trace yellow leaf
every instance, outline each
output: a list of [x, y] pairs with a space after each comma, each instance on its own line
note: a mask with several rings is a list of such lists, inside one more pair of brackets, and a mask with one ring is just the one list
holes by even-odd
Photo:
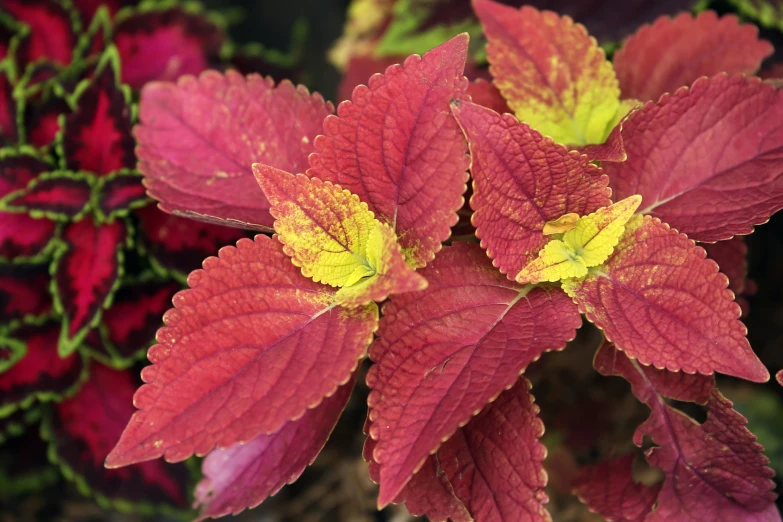
[[548, 281], [552, 282], [567, 279], [578, 279], [587, 275], [587, 269], [601, 264], [610, 256], [624, 231], [625, 225], [632, 216], [641, 202], [641, 196], [634, 195], [610, 206], [602, 208], [593, 213], [578, 219], [574, 227], [563, 234], [562, 240], [552, 240], [541, 251], [538, 257], [522, 269], [517, 276], [517, 282], [526, 283]]
[[576, 225], [576, 223], [579, 218], [578, 214], [574, 213], [568, 213], [555, 220], [545, 223], [543, 230], [543, 235], [561, 234], [573, 229]]

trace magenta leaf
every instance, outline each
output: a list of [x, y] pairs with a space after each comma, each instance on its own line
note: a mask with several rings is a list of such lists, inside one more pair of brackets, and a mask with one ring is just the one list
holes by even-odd
[[51, 297], [48, 290], [49, 286], [49, 280], [48, 265], [18, 264], [12, 264], [8, 265], [0, 264], [0, 327], [10, 324], [14, 324], [24, 319], [38, 319], [51, 312]]
[[138, 90], [149, 81], [173, 81], [184, 75], [197, 75], [205, 70], [216, 60], [225, 40], [224, 32], [192, 5], [175, 6], [165, 5], [159, 7], [150, 4], [139, 9], [122, 12], [116, 21], [114, 29], [114, 42], [118, 49], [122, 68], [121, 81]]
[[54, 262], [55, 307], [63, 317], [63, 327], [60, 342], [60, 351], [64, 355], [73, 351], [84, 338], [89, 329], [98, 324], [104, 308], [110, 300], [117, 288], [122, 271], [123, 249], [127, 240], [127, 226], [120, 220], [104, 225], [95, 224], [90, 217], [77, 222], [69, 224], [63, 229], [62, 238], [64, 247], [58, 254]]
[[88, 337], [88, 342], [92, 348], [99, 350], [95, 357], [115, 367], [126, 367], [143, 356], [154, 340], [156, 332], [162, 324], [162, 315], [171, 305], [174, 294], [182, 288], [178, 283], [151, 280], [142, 282], [126, 284], [119, 289], [113, 298], [111, 307], [106, 310], [96, 333], [100, 338]]
[[204, 455], [216, 447], [224, 448], [277, 432], [286, 422], [297, 419], [347, 382], [364, 353], [377, 324], [377, 306], [373, 304], [349, 310], [336, 307], [333, 289], [304, 277], [283, 253], [280, 242], [259, 234], [254, 240], [241, 239], [235, 247], [223, 247], [218, 256], [204, 260], [204, 269], [192, 272], [187, 280], [192, 289], [176, 294], [174, 306], [164, 317], [166, 326], [157, 333], [158, 344], [149, 349], [148, 356], [153, 364], [144, 369], [142, 376], [146, 384], [137, 391], [133, 401], [138, 408], [119, 442], [106, 460], [107, 467], [116, 467], [164, 456], [169, 461], [181, 461], [193, 454]]
[[94, 362], [90, 368], [90, 377], [75, 395], [56, 404], [45, 415], [41, 434], [49, 441], [49, 452], [68, 478], [94, 496], [125, 505], [132, 505], [134, 510], [142, 511], [145, 506], [168, 506], [187, 507], [186, 489], [189, 476], [187, 469], [180, 465], [170, 465], [160, 461], [142, 463], [136, 466], [113, 470], [105, 469], [102, 463], [133, 413], [132, 398], [136, 384], [128, 371], [114, 370]]
[[658, 18], [654, 23], [643, 26], [623, 42], [622, 47], [613, 55], [613, 63], [620, 85], [623, 97], [641, 100], [656, 100], [665, 92], [673, 92], [683, 86], [688, 86], [701, 76], [712, 76], [720, 73], [735, 74], [743, 73], [751, 75], [757, 72], [763, 59], [772, 54], [773, 48], [769, 42], [758, 39], [758, 28], [751, 24], [741, 24], [735, 15], [727, 15], [719, 18], [715, 12], [707, 10], [697, 16], [684, 12], [673, 18], [666, 16]]
[[307, 157], [313, 150], [312, 142], [322, 129], [323, 119], [334, 110], [318, 93], [312, 95], [303, 87], [284, 81], [277, 85], [256, 75], [245, 77], [231, 71], [223, 75], [211, 70], [196, 78], [186, 75], [177, 84], [153, 83], [143, 89], [141, 104], [140, 123], [134, 131], [139, 144], [136, 152], [149, 194], [161, 203], [161, 208], [169, 213], [246, 228], [270, 231], [273, 223], [268, 203], [252, 174], [251, 165], [257, 161], [290, 172], [303, 172], [307, 165]]
[[142, 183], [142, 179], [136, 171], [126, 171], [121, 171], [99, 178], [92, 197], [92, 203], [95, 210], [101, 219], [105, 220], [113, 217], [126, 215], [130, 209], [146, 205], [149, 201]]
[[59, 324], [51, 319], [41, 324], [29, 324], [23, 325], [10, 332], [7, 337], [0, 341], [0, 359], [7, 359], [9, 347], [17, 353], [16, 362], [0, 374], [0, 417], [10, 414], [20, 407], [25, 409], [37, 402], [46, 402], [60, 399], [75, 389], [84, 377], [85, 366], [81, 355], [74, 353], [62, 359], [58, 353]]
[[769, 373], [753, 352], [747, 339], [745, 326], [739, 321], [740, 309], [733, 299], [733, 293], [726, 288], [728, 281], [713, 261], [705, 259], [705, 252], [686, 237], [652, 217], [637, 215], [628, 222], [624, 233], [611, 256], [599, 270], [590, 273], [585, 279], [564, 283], [564, 288], [591, 322], [595, 323], [616, 346], [645, 365], [707, 375], [718, 372], [757, 382], [767, 382]]
[[64, 125], [60, 132], [60, 138], [64, 163], [64, 168], [92, 172], [100, 176], [123, 169], [135, 168], [136, 162], [134, 152], [135, 142], [131, 133], [131, 107], [129, 90], [120, 86], [117, 79], [117, 68], [116, 57], [109, 53], [104, 56], [95, 77], [77, 89], [74, 112], [66, 116]]
[[632, 473], [634, 454], [623, 455], [594, 465], [585, 466], [574, 481], [574, 487], [578, 496], [592, 511], [613, 522], [645, 522], [656, 501], [662, 485], [646, 486], [640, 483], [635, 482]]
[[59, 65], [67, 65], [72, 61], [73, 52], [77, 39], [74, 29], [74, 13], [64, 6], [61, 2], [54, 0], [4, 0], [1, 7], [13, 16], [16, 21], [23, 23], [29, 27], [29, 33], [20, 43], [17, 53], [18, 59], [21, 65], [26, 65], [40, 59], [45, 59]]
[[652, 409], [650, 417], [635, 431], [634, 442], [641, 447], [644, 436], [650, 436], [657, 446], [646, 451], [647, 462], [663, 471], [666, 477], [652, 513], [646, 518], [644, 522], [684, 521], [702, 522], [708, 520], [779, 521], [780, 517], [774, 505], [774, 473], [767, 465], [769, 461], [763, 454], [763, 448], [745, 426], [746, 421], [714, 387], [707, 396], [708, 418], [702, 425], [665, 403], [663, 397], [671, 397], [680, 400], [705, 400], [704, 377], [669, 373], [665, 371], [644, 367], [620, 352], [604, 346], [604, 359], [612, 359], [611, 370], [600, 363], [595, 364], [601, 373], [622, 376], [631, 383], [634, 394]]
[[719, 76], [697, 80], [690, 89], [682, 89], [663, 97], [656, 103], [648, 103], [625, 123], [622, 132], [628, 159], [624, 162], [603, 165], [613, 186], [616, 201], [635, 194], [644, 196], [640, 212], [654, 215], [695, 240], [712, 242], [751, 233], [754, 225], [766, 222], [771, 215], [783, 207], [783, 127], [777, 124], [783, 117], [783, 92], [754, 78]]
[[60, 130], [60, 120], [59, 116], [70, 112], [70, 107], [64, 99], [51, 95], [48, 99], [30, 102], [25, 106], [24, 118], [26, 139], [33, 147], [42, 148], [49, 146], [56, 138]]
[[585, 215], [610, 204], [608, 181], [599, 168], [589, 163], [589, 159], [552, 141], [511, 115], [501, 115], [474, 104], [465, 102], [452, 105], [452, 110], [468, 139], [472, 157], [473, 195], [469, 202], [475, 212], [472, 219], [482, 246], [498, 268], [513, 280], [519, 271], [532, 260], [549, 240], [543, 233], [544, 224], [568, 213]]
[[276, 494], [284, 485], [293, 483], [315, 459], [325, 444], [344, 409], [354, 387], [356, 372], [352, 378], [318, 406], [307, 411], [300, 419], [287, 422], [277, 432], [267, 435], [262, 434], [247, 443], [234, 446], [227, 449], [215, 449], [207, 456], [202, 465], [204, 477], [196, 487], [196, 504], [201, 507], [199, 520], [232, 514], [236, 515], [245, 509], [256, 507], [268, 497]]
[[380, 465], [380, 506], [392, 502], [430, 453], [504, 389], [511, 386], [526, 367], [547, 351], [562, 349], [582, 323], [576, 309], [560, 290], [526, 287], [510, 282], [493, 268], [489, 260], [476, 244], [455, 243], [440, 254], [431, 267], [419, 272], [430, 282], [427, 290], [395, 296], [385, 305], [377, 339], [369, 352], [376, 364], [368, 374], [371, 436], [379, 442], [373, 456]]
[[463, 77], [469, 36], [462, 34], [424, 54], [410, 56], [403, 65], [390, 66], [383, 75], [373, 75], [366, 86], [355, 88], [351, 100], [341, 103], [336, 114], [324, 120], [324, 135], [315, 139], [315, 152], [310, 158], [309, 176], [332, 182], [357, 195], [380, 220], [390, 225], [397, 235], [405, 258], [411, 266], [421, 267], [431, 261], [457, 220], [456, 212], [462, 207], [469, 162], [464, 136], [447, 110], [451, 99], [466, 99], [467, 80]]
[[141, 246], [163, 269], [172, 271], [184, 280], [184, 275], [199, 267], [202, 260], [208, 256], [217, 254], [219, 248], [228, 244], [234, 243], [247, 235], [244, 231], [234, 228], [206, 223], [197, 222], [161, 212], [153, 204], [135, 212], [140, 221]]
[[88, 209], [92, 188], [92, 180], [90, 176], [78, 172], [54, 171], [41, 174], [24, 188], [13, 192], [0, 199], [0, 212], [25, 212], [34, 217], [44, 217], [56, 220], [71, 220], [80, 219]]

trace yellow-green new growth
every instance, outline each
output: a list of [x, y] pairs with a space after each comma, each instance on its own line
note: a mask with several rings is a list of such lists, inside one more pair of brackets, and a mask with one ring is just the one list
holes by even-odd
[[611, 254], [624, 231], [625, 225], [641, 203], [641, 196], [635, 195], [609, 206], [602, 208], [591, 214], [579, 218], [573, 227], [565, 232], [560, 239], [553, 239], [539, 253], [539, 257], [523, 268], [516, 277], [517, 283], [554, 282], [572, 278], [581, 278], [586, 276], [589, 268], [602, 264]]

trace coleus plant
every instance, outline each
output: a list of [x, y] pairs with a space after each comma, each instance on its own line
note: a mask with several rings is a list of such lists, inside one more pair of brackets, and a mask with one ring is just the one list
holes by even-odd
[[[715, 372], [764, 383], [770, 374], [750, 348], [728, 278], [695, 242], [716, 242], [747, 234], [783, 206], [782, 133], [783, 93], [751, 75], [773, 48], [750, 27], [710, 12], [661, 19], [627, 39], [611, 64], [583, 27], [556, 13], [477, 0], [473, 4], [485, 36], [497, 107], [515, 111], [505, 115], [471, 101], [464, 72], [469, 40], [464, 34], [372, 77], [337, 108], [294, 84], [213, 71], [146, 86], [142, 92], [137, 154], [148, 191], [169, 213], [266, 232], [223, 248], [188, 277], [189, 289], [176, 294], [133, 401], [137, 409], [105, 465], [115, 468], [163, 457], [172, 463], [202, 454], [204, 477], [195, 492], [202, 518], [231, 514], [256, 505], [299, 476], [320, 452], [349, 398], [361, 359], [370, 354], [366, 455], [371, 477], [380, 484], [378, 507], [397, 501], [435, 521], [548, 521], [542, 421], [523, 372], [546, 352], [565, 349], [585, 317], [605, 334], [594, 365], [601, 374], [622, 376], [652, 412], [633, 440], [653, 439], [644, 456], [665, 478], [654, 486], [634, 482], [631, 455], [585, 469], [576, 490], [589, 507], [612, 520], [780, 520], [766, 457], [742, 418], [715, 387]], [[476, 241], [446, 243], [463, 203], [469, 171], [472, 182], [471, 210]], [[707, 404], [708, 419], [699, 425], [666, 400]]]
[[[95, 497], [102, 506], [141, 511], [188, 506], [186, 485], [190, 475], [184, 467], [153, 463], [136, 469], [108, 471], [101, 464], [132, 413], [131, 397], [137, 384], [133, 367], [152, 341], [160, 319], [187, 273], [221, 245], [246, 235], [240, 230], [193, 222], [163, 213], [150, 205], [136, 167], [132, 126], [136, 119], [137, 89], [150, 80], [171, 80], [234, 60], [223, 52], [228, 43], [220, 23], [194, 3], [113, 1], [6, 0], [0, 3], [0, 108], [0, 320], [0, 440], [19, 435], [32, 426], [39, 427], [51, 461], [83, 493]], [[24, 437], [33, 447], [34, 433]], [[51, 468], [40, 475], [50, 477]]]

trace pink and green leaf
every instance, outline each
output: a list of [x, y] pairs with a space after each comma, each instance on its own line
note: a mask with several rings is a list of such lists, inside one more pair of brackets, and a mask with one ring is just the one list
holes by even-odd
[[769, 377], [769, 373], [753, 352], [745, 335], [747, 330], [739, 320], [740, 310], [727, 286], [728, 279], [718, 272], [717, 264], [705, 258], [705, 251], [686, 237], [652, 217], [636, 215], [626, 226], [625, 233], [607, 262], [584, 279], [564, 282], [563, 287], [590, 321], [596, 324], [617, 347], [643, 364], [675, 371], [708, 375], [717, 372], [735, 376], [756, 382], [765, 382]]
[[295, 481], [320, 453], [344, 409], [353, 390], [356, 374], [352, 378], [318, 406], [305, 412], [301, 418], [287, 422], [276, 433], [259, 435], [251, 441], [224, 449], [213, 450], [202, 463], [203, 478], [195, 488], [196, 505], [200, 507], [200, 520], [238, 513], [246, 509], [255, 507], [267, 498], [276, 494], [282, 487]]
[[741, 24], [735, 15], [727, 15], [719, 18], [715, 12], [707, 10], [696, 16], [684, 12], [673, 18], [666, 16], [657, 19], [654, 23], [643, 26], [627, 39], [613, 57], [613, 62], [624, 98], [633, 98], [645, 101], [656, 100], [665, 92], [672, 93], [682, 86], [689, 86], [700, 76], [712, 76], [720, 73], [752, 75], [757, 72], [762, 61], [773, 53], [773, 47], [768, 41], [759, 39], [757, 27], [751, 24]]
[[107, 176], [99, 178], [92, 194], [92, 205], [100, 220], [108, 220], [118, 216], [125, 216], [132, 209], [144, 206], [149, 202], [141, 177], [136, 171], [125, 170], [115, 172]]
[[496, 271], [477, 245], [457, 243], [442, 252], [430, 267], [420, 271], [430, 284], [425, 291], [396, 296], [385, 305], [377, 339], [369, 352], [376, 364], [368, 374], [370, 417], [372, 424], [371, 436], [379, 442], [373, 456], [380, 465], [381, 490], [378, 505], [385, 505], [394, 500], [414, 473], [440, 444], [505, 389], [513, 384], [522, 371], [546, 351], [563, 349], [582, 322], [575, 309], [564, 294], [555, 289], [524, 287], [510, 282]]
[[187, 75], [176, 83], [152, 83], [143, 89], [140, 112], [141, 123], [133, 130], [138, 141], [137, 155], [149, 194], [160, 202], [161, 208], [167, 212], [196, 219], [267, 231], [272, 229], [273, 220], [269, 212], [269, 204], [253, 178], [251, 164], [259, 162], [290, 172], [304, 172], [316, 135], [321, 134], [323, 119], [334, 110], [322, 97], [285, 81], [274, 87], [272, 82], [255, 75], [244, 77], [231, 70], [224, 75], [211, 70], [196, 78]]
[[119, 280], [122, 274], [123, 250], [128, 240], [127, 226], [120, 220], [104, 225], [96, 224], [90, 217], [77, 222], [66, 225], [62, 233], [63, 248], [57, 255], [52, 267], [53, 273], [52, 287], [55, 294], [55, 308], [63, 316], [63, 323], [60, 344], [60, 352], [64, 355], [72, 352], [84, 338], [88, 331], [99, 323], [104, 308], [110, 301], [119, 284]]
[[695, 240], [712, 242], [751, 233], [754, 225], [763, 223], [783, 206], [783, 128], [777, 123], [783, 116], [783, 92], [755, 78], [721, 75], [697, 80], [690, 89], [681, 89], [655, 103], [648, 103], [624, 123], [622, 134], [628, 157], [626, 162], [605, 164], [604, 169], [610, 178], [615, 197], [619, 199], [635, 194], [644, 196], [640, 212], [653, 215]]
[[55, 220], [79, 220], [89, 209], [90, 200], [93, 182], [91, 176], [83, 172], [53, 171], [43, 173], [28, 183], [26, 187], [11, 193], [0, 199], [0, 211], [14, 213], [25, 213], [34, 218], [47, 218]]
[[36, 260], [50, 251], [52, 245], [56, 235], [57, 223], [46, 218], [38, 219], [22, 213], [10, 213], [0, 211], [0, 262]]
[[75, 91], [73, 103], [75, 110], [62, 120], [59, 138], [64, 168], [92, 172], [100, 177], [116, 171], [135, 168], [136, 162], [134, 152], [135, 142], [131, 133], [133, 114], [129, 90], [118, 83], [119, 66], [115, 52], [111, 50], [104, 54], [95, 76], [90, 80], [85, 80]]
[[[81, 355], [74, 353], [62, 359], [58, 353], [59, 324], [53, 320], [48, 320], [39, 325], [34, 323], [22, 325], [10, 332], [4, 343], [15, 344], [14, 350], [23, 349], [23, 354], [19, 356], [17, 351], [16, 362], [0, 374], [0, 417], [8, 415], [20, 408], [25, 409], [38, 402], [47, 402], [60, 399], [74, 391], [85, 377], [85, 364]], [[0, 350], [3, 358], [8, 358], [6, 344]]]
[[13, 94], [14, 86], [12, 82], [11, 71], [12, 65], [10, 59], [7, 59], [0, 64], [0, 145], [4, 146], [18, 143], [20, 135], [17, 119], [18, 101]]
[[488, 0], [480, 0], [473, 3], [477, 15], [481, 21], [488, 41], [487, 54], [495, 84], [519, 119], [559, 143], [578, 146], [603, 143], [617, 123], [629, 109], [620, 103], [620, 89], [611, 63], [606, 60], [604, 53], [583, 26], [574, 23], [572, 19], [549, 11], [540, 11], [528, 5], [518, 9]]
[[336, 307], [333, 289], [305, 278], [282, 251], [279, 242], [259, 234], [254, 241], [242, 238], [235, 247], [224, 247], [218, 256], [204, 260], [204, 269], [193, 272], [187, 279], [191, 288], [174, 296], [174, 307], [163, 316], [166, 326], [157, 333], [158, 343], [147, 352], [152, 365], [145, 368], [141, 375], [146, 383], [135, 393], [134, 402], [138, 408], [117, 445], [107, 459], [106, 466], [117, 467], [164, 456], [170, 462], [183, 460], [193, 454], [204, 455], [216, 447], [225, 448], [254, 439], [257, 435], [275, 433], [287, 422], [297, 419], [347, 382], [363, 355], [377, 325], [377, 308], [375, 304], [350, 310]]
[[186, 509], [188, 500], [186, 490], [190, 475], [184, 466], [167, 464], [160, 461], [142, 463], [136, 466], [119, 469], [105, 469], [102, 463], [133, 413], [132, 398], [136, 384], [128, 371], [118, 371], [93, 362], [90, 368], [90, 377], [75, 395], [56, 404], [45, 414], [42, 434], [49, 443], [49, 453], [68, 479], [74, 482], [83, 493], [96, 498], [100, 504], [123, 507], [127, 510], [145, 512], [162, 507]]
[[482, 246], [501, 272], [514, 279], [522, 268], [535, 258], [550, 239], [543, 234], [544, 224], [570, 213], [585, 215], [611, 204], [607, 177], [603, 175], [601, 169], [591, 164], [588, 158], [554, 143], [526, 124], [518, 122], [512, 115], [500, 115], [490, 110], [468, 102], [452, 104], [452, 110], [468, 140], [472, 157], [473, 194], [469, 203], [475, 212], [472, 219]]
[[97, 339], [88, 337], [88, 343], [93, 350], [98, 350], [96, 357], [114, 367], [127, 367], [144, 355], [147, 349], [154, 341], [155, 333], [162, 324], [161, 318], [165, 311], [171, 307], [172, 298], [181, 288], [177, 282], [148, 281], [128, 284], [119, 289], [113, 298], [111, 307], [104, 311], [101, 324], [94, 333], [101, 338]]
[[45, 59], [62, 66], [70, 64], [73, 57], [72, 53], [77, 40], [75, 29], [75, 13], [56, 0], [5, 0], [2, 5], [3, 9], [14, 17], [16, 21], [26, 24], [29, 28], [29, 34], [21, 42], [17, 51], [18, 60], [23, 66], [41, 59]]
[[202, 13], [198, 6], [193, 4], [177, 5], [161, 2], [158, 6], [151, 3], [137, 9], [128, 9], [118, 13], [114, 28], [114, 42], [117, 47], [122, 67], [121, 81], [137, 90], [150, 81], [174, 81], [184, 75], [198, 75], [215, 63], [226, 39], [223, 30]]
[[315, 152], [310, 158], [309, 176], [339, 185], [357, 195], [381, 221], [387, 223], [399, 238], [404, 255], [411, 266], [420, 267], [431, 261], [457, 220], [456, 212], [462, 207], [469, 162], [464, 137], [448, 111], [449, 100], [466, 98], [467, 81], [463, 75], [467, 53], [468, 36], [464, 33], [420, 56], [414, 55], [406, 59], [403, 65], [391, 65], [383, 75], [373, 75], [366, 85], [354, 90], [350, 101], [342, 102], [336, 114], [325, 119], [323, 134], [315, 140]]

